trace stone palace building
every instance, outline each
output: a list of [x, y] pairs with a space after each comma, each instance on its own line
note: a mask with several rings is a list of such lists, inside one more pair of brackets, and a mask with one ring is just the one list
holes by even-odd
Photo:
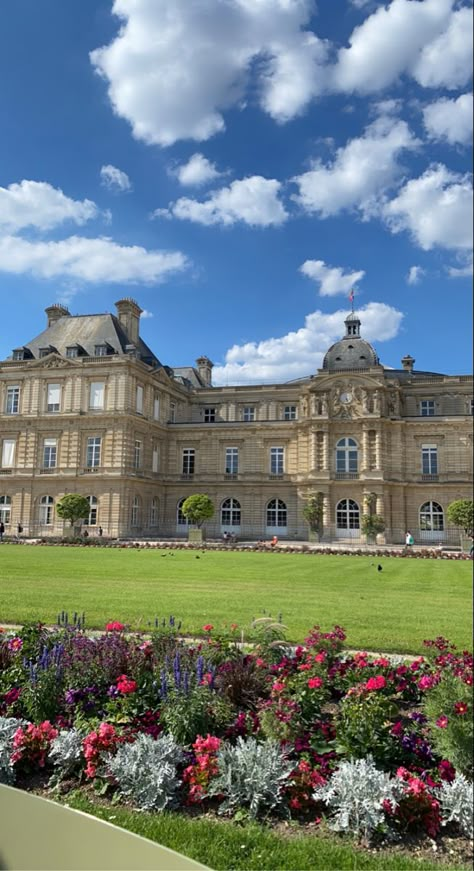
[[409, 529], [417, 542], [459, 542], [459, 532], [448, 528], [446, 508], [456, 498], [472, 498], [472, 376], [418, 371], [411, 355], [403, 357], [400, 370], [382, 366], [373, 347], [360, 336], [361, 321], [354, 312], [345, 319], [345, 335], [326, 352], [321, 370], [305, 378], [281, 384], [217, 387], [212, 385], [212, 362], [204, 355], [192, 366], [173, 368], [163, 365], [140, 337], [140, 306], [126, 297], [116, 303], [117, 314], [73, 315], [59, 303], [46, 308], [47, 326], [36, 338], [14, 349], [10, 358], [0, 362], [0, 516], [7, 534], [14, 535], [20, 522], [26, 535], [62, 535], [63, 523], [55, 514], [55, 505], [64, 493], [75, 492], [87, 496], [91, 511], [85, 521], [91, 535], [100, 528], [109, 536], [171, 538], [186, 537], [188, 529], [180, 508], [185, 497], [200, 491], [211, 496], [216, 515], [206, 526], [208, 537], [220, 537], [226, 530], [242, 540], [267, 538], [275, 534], [282, 540], [306, 540], [309, 532], [302, 512], [308, 496], [324, 493], [324, 541], [362, 541], [360, 521], [367, 508], [367, 494], [375, 494], [375, 511], [384, 517], [386, 529], [379, 542], [400, 543]]

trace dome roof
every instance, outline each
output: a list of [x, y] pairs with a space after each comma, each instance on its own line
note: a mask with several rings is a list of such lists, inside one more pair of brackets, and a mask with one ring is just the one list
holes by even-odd
[[379, 359], [374, 349], [370, 343], [360, 337], [360, 318], [353, 312], [345, 319], [346, 329], [346, 335], [328, 349], [325, 355], [322, 368], [326, 370], [340, 370], [368, 368], [379, 365]]

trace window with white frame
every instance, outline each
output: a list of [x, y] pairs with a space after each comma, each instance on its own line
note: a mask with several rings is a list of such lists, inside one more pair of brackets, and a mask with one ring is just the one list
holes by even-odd
[[195, 470], [195, 449], [183, 449], [182, 456], [182, 473], [185, 475], [193, 475]]
[[45, 438], [43, 444], [43, 469], [51, 469], [57, 467], [57, 439], [53, 438]]
[[12, 359], [15, 361], [21, 361], [25, 359], [25, 351], [22, 349], [18, 349], [13, 351]]
[[136, 438], [134, 444], [133, 467], [137, 470], [141, 468], [142, 462], [142, 441]]
[[173, 424], [176, 420], [176, 405], [174, 402], [170, 402], [169, 407], [169, 421]]
[[91, 410], [101, 410], [104, 408], [104, 404], [105, 382], [90, 382], [90, 389], [89, 406]]
[[153, 442], [152, 449], [152, 472], [156, 474], [159, 470], [159, 448], [157, 444]]
[[160, 398], [158, 394], [154, 394], [153, 411], [153, 416], [154, 420], [159, 420], [160, 418]]
[[108, 350], [108, 348], [106, 344], [95, 345], [94, 352], [95, 356], [107, 356]]
[[47, 412], [56, 413], [60, 411], [61, 399], [61, 385], [58, 383], [51, 383], [47, 385]]
[[293, 405], [288, 405], [284, 407], [284, 420], [288, 421], [297, 419], [297, 406]]
[[98, 518], [98, 500], [96, 496], [89, 496], [86, 497], [89, 504], [89, 512], [88, 516], [84, 521], [86, 525], [91, 526], [96, 526]]
[[152, 527], [156, 527], [158, 524], [158, 507], [157, 500], [153, 497], [150, 503], [149, 526]]
[[2, 444], [2, 468], [13, 468], [15, 459], [16, 443], [16, 439], [3, 439]]
[[86, 458], [86, 466], [89, 468], [96, 468], [100, 466], [101, 458], [101, 437], [96, 436], [94, 437], [88, 437], [87, 441]]
[[131, 527], [138, 527], [140, 524], [140, 500], [138, 496], [135, 496], [132, 502], [131, 515]]
[[225, 474], [232, 475], [237, 475], [239, 470], [239, 449], [236, 447], [227, 447], [225, 453]]
[[427, 501], [421, 506], [419, 514], [420, 529], [421, 531], [430, 532], [430, 531], [437, 532], [444, 530], [444, 513], [441, 505], [434, 501]]
[[267, 527], [287, 527], [287, 506], [281, 499], [273, 499], [268, 503], [266, 511], [266, 523]]
[[431, 444], [427, 444], [422, 446], [421, 450], [422, 470], [422, 474], [427, 475], [438, 475], [438, 450], [437, 445]]
[[435, 416], [435, 400], [420, 400], [420, 412], [421, 416]]
[[213, 407], [209, 407], [204, 409], [204, 422], [206, 423], [215, 422], [216, 418], [216, 409]]
[[6, 414], [19, 414], [20, 391], [20, 387], [16, 385], [7, 387], [6, 402], [6, 406], [5, 408]]
[[182, 513], [182, 508], [185, 501], [186, 497], [184, 497], [178, 502], [177, 509], [177, 526], [188, 526], [189, 522], [186, 516]]
[[255, 421], [256, 417], [255, 410], [255, 406], [247, 406], [243, 408], [242, 419], [246, 422], [250, 422]]
[[239, 501], [234, 498], [229, 498], [224, 500], [221, 506], [221, 527], [240, 527], [241, 521], [241, 507]]
[[284, 447], [270, 447], [270, 474], [275, 475], [283, 475], [284, 471]]
[[44, 496], [40, 498], [39, 509], [39, 521], [40, 525], [51, 525], [53, 521], [53, 510], [54, 502], [53, 497], [49, 496]]
[[136, 391], [136, 410], [138, 414], [143, 414], [143, 403], [144, 391], [143, 386], [137, 384]]
[[2, 495], [0, 498], [0, 521], [6, 526], [10, 524], [11, 512], [11, 496]]
[[355, 439], [348, 437], [339, 440], [336, 445], [336, 473], [357, 473], [358, 469], [358, 446]]
[[73, 346], [68, 346], [66, 349], [66, 357], [70, 358], [74, 358], [78, 357], [79, 353], [79, 348], [75, 345]]

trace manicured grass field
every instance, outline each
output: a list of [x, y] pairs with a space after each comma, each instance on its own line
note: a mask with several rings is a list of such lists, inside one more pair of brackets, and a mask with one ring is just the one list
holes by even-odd
[[[21, 546], [4, 544], [0, 546], [0, 623], [21, 623], [32, 620], [54, 623], [59, 611], [86, 613], [87, 627], [103, 628], [106, 620], [120, 620], [134, 629], [146, 629], [156, 616], [168, 618], [170, 613], [183, 622], [182, 630], [187, 633], [200, 632], [203, 625], [212, 622], [217, 633], [234, 622], [248, 634], [252, 619], [269, 612], [275, 617], [280, 613], [288, 629], [287, 640], [301, 641], [316, 622], [328, 630], [336, 622], [347, 629], [348, 648], [415, 653], [423, 651], [422, 640], [444, 634], [461, 648], [472, 646], [472, 617], [471, 562], [248, 552], [209, 552], [153, 550], [125, 550]], [[379, 562], [384, 571], [376, 571]]]

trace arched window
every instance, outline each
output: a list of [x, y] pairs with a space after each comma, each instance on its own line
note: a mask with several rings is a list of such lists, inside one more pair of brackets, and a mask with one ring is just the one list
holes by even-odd
[[177, 506], [177, 526], [188, 526], [189, 522], [182, 512], [182, 507], [185, 501], [185, 496], [179, 502]]
[[131, 527], [138, 527], [140, 524], [140, 500], [138, 496], [135, 496], [132, 502], [131, 515]]
[[287, 508], [285, 503], [279, 499], [273, 499], [268, 503], [266, 511], [266, 524], [267, 528], [277, 528], [287, 527]]
[[353, 499], [343, 499], [336, 505], [336, 527], [338, 535], [353, 535], [355, 530], [359, 531], [360, 527], [360, 512], [359, 505]]
[[158, 524], [158, 504], [156, 499], [153, 497], [150, 503], [149, 526], [152, 527], [156, 527]]
[[419, 522], [421, 532], [439, 532], [444, 530], [444, 513], [440, 504], [433, 501], [428, 501], [421, 506], [419, 514]]
[[10, 524], [11, 510], [11, 496], [0, 496], [0, 522], [3, 522], [5, 526]]
[[87, 499], [89, 503], [89, 514], [85, 521], [85, 525], [93, 526], [97, 526], [98, 506], [98, 501], [97, 497], [93, 496], [88, 496]]
[[49, 496], [44, 496], [40, 498], [39, 511], [39, 521], [40, 525], [51, 525], [53, 520], [53, 508], [54, 502], [53, 497]]
[[221, 506], [221, 527], [233, 527], [240, 526], [241, 520], [241, 507], [239, 501], [234, 498], [229, 498], [224, 500]]
[[339, 440], [336, 445], [336, 473], [342, 474], [353, 473], [357, 473], [358, 469], [358, 446], [356, 440], [350, 437], [346, 437]]

